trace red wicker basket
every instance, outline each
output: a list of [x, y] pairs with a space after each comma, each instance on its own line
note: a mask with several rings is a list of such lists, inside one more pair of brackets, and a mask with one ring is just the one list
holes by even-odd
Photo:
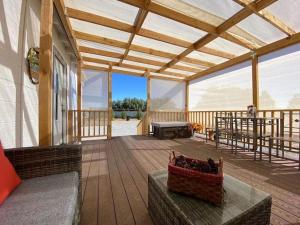
[[[175, 155], [172, 160], [170, 156], [170, 161], [168, 167], [168, 180], [167, 184], [169, 190], [175, 192], [180, 193], [198, 198], [207, 201], [216, 205], [222, 205], [224, 196], [223, 191], [223, 161], [221, 158], [217, 164], [218, 168], [218, 173], [216, 174], [211, 173], [207, 173], [175, 166]], [[188, 161], [195, 160], [190, 158], [184, 158]], [[197, 160], [202, 163], [208, 163], [206, 161]]]

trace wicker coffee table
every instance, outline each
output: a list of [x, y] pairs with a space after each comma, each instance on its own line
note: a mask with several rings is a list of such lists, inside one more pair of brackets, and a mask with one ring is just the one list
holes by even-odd
[[158, 171], [149, 175], [148, 184], [149, 191], [148, 210], [153, 222], [157, 225], [190, 225], [194, 224], [201, 225], [266, 225], [270, 223], [271, 208], [272, 200], [270, 195], [264, 192], [258, 190], [230, 176], [226, 175], [224, 176], [225, 202], [222, 207], [218, 207], [200, 200], [167, 191], [167, 171]]

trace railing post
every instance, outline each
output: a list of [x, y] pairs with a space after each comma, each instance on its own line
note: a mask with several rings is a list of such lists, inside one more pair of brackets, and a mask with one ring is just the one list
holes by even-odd
[[68, 143], [72, 143], [74, 139], [73, 138], [73, 129], [74, 131], [73, 127], [74, 129], [73, 124], [73, 112], [74, 112], [73, 110], [69, 110], [68, 113]]
[[108, 121], [107, 134], [107, 138], [110, 139], [112, 138], [112, 64], [109, 65], [108, 78]]
[[185, 118], [188, 123], [189, 121], [189, 81], [186, 81], [185, 92]]
[[43, 145], [48, 146], [52, 144], [52, 103], [51, 99], [52, 91], [52, 45], [53, 16], [53, 0], [41, 0], [41, 10], [40, 33], [40, 50], [39, 54], [40, 60], [40, 65], [39, 88], [39, 145]]
[[81, 135], [82, 128], [81, 130], [82, 113], [81, 115], [82, 103], [82, 85], [81, 66], [81, 60], [78, 60], [77, 63], [77, 136], [75, 133], [75, 137], [76, 135], [78, 141], [81, 141], [82, 133]]

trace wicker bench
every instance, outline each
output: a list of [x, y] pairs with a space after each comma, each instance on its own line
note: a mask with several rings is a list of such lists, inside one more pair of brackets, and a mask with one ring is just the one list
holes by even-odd
[[156, 225], [190, 225], [194, 224], [201, 225], [253, 225], [267, 225], [270, 223], [271, 207], [272, 200], [270, 195], [264, 192], [258, 190], [230, 176], [225, 175], [224, 179], [225, 199], [225, 203], [220, 207], [192, 198], [167, 191], [167, 171], [163, 170], [149, 175], [148, 180], [148, 187], [149, 191], [148, 202], [148, 210], [152, 219]]
[[0, 208], [0, 213], [1, 223], [8, 225], [50, 224], [54, 225], [67, 224], [71, 224], [75, 225], [79, 224], [80, 218], [81, 192], [81, 168], [82, 154], [81, 145], [73, 144], [75, 145], [64, 145], [49, 147], [34, 147], [10, 149], [5, 150], [5, 154], [14, 166], [16, 171], [23, 181], [17, 188], [8, 198]]

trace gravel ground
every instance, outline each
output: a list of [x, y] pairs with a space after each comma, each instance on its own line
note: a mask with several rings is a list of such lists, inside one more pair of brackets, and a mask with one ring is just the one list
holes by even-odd
[[140, 121], [140, 120], [131, 119], [130, 121], [122, 120], [113, 120], [112, 123], [112, 135], [113, 137], [118, 136], [124, 136], [133, 135], [137, 135], [137, 126]]

